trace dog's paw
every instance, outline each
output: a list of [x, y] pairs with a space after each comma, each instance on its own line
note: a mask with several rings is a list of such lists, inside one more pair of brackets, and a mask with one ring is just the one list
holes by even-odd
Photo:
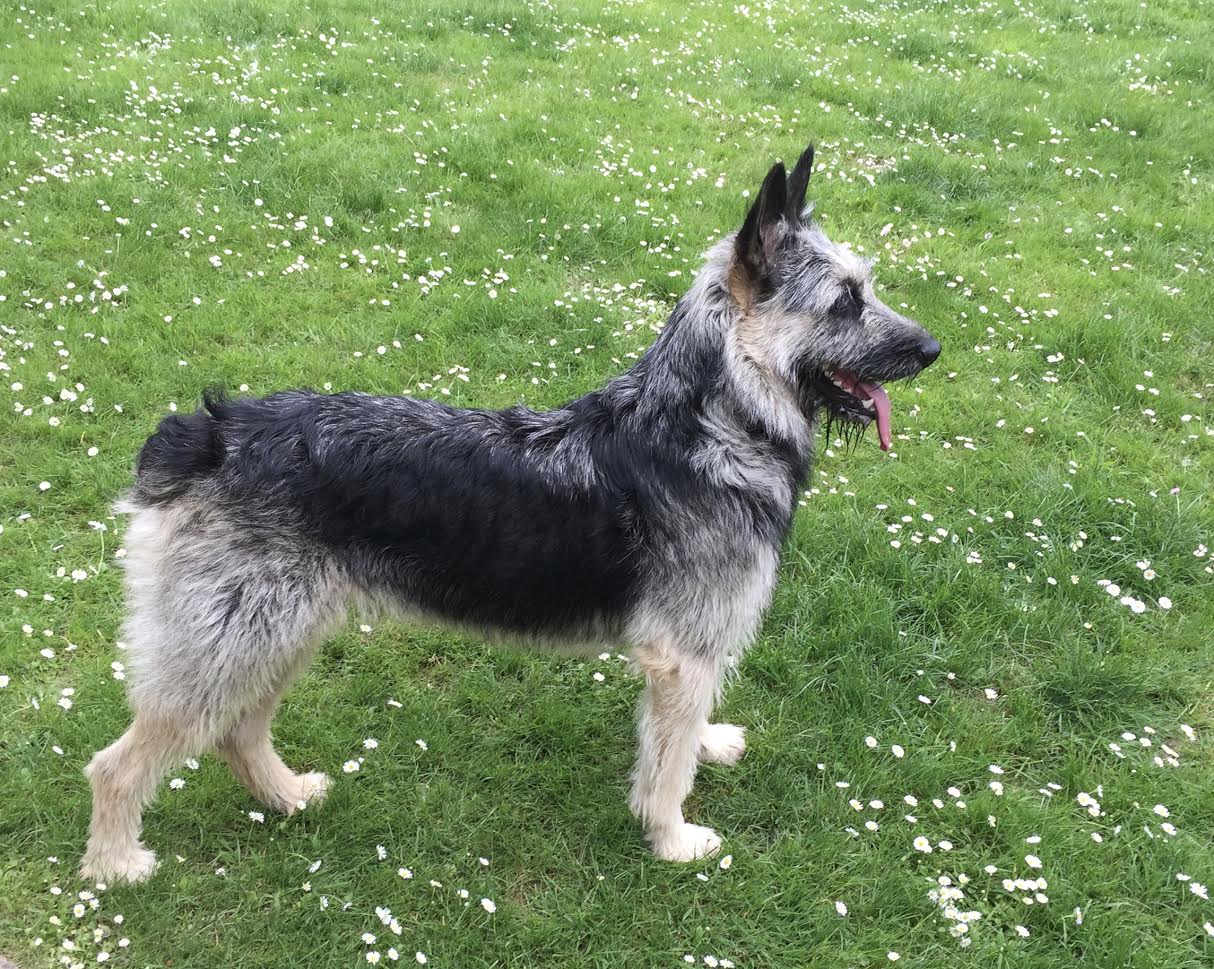
[[296, 775], [295, 780], [298, 788], [283, 798], [285, 811], [290, 814], [308, 807], [317, 807], [321, 805], [327, 796], [331, 782], [327, 775], [321, 772], [312, 772]]
[[82, 878], [95, 883], [109, 883], [124, 882], [132, 884], [146, 881], [155, 872], [157, 865], [156, 855], [150, 850], [139, 846], [125, 853], [117, 853], [89, 850], [82, 861], [80, 874]]
[[702, 826], [685, 823], [675, 828], [652, 836], [652, 845], [655, 855], [663, 860], [677, 862], [687, 862], [714, 855], [720, 848], [722, 843], [720, 836], [710, 828]]
[[699, 759], [704, 762], [732, 765], [737, 763], [746, 750], [745, 729], [734, 724], [722, 723], [714, 723], [703, 726], [699, 736]]

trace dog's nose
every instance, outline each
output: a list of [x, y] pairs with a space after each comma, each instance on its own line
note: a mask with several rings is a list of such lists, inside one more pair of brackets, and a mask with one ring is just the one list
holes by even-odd
[[925, 367], [934, 362], [938, 357], [941, 351], [941, 346], [937, 340], [927, 335], [918, 345], [917, 351]]

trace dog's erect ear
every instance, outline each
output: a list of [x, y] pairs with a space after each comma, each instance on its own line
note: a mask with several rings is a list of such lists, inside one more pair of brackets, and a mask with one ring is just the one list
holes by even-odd
[[805, 197], [809, 180], [813, 169], [814, 147], [811, 143], [801, 155], [792, 172], [788, 182], [785, 214], [790, 223], [795, 223], [799, 221], [805, 204]]
[[786, 175], [783, 163], [776, 163], [765, 178], [758, 197], [752, 206], [735, 240], [735, 255], [738, 263], [755, 275], [761, 274], [766, 265], [770, 251], [768, 244], [776, 227], [784, 215], [787, 194]]

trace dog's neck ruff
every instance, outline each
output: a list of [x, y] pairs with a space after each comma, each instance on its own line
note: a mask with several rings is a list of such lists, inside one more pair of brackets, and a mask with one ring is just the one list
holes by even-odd
[[661, 397], [665, 407], [677, 406], [714, 414], [715, 420], [704, 422], [704, 433], [719, 433], [722, 415], [738, 430], [754, 438], [767, 439], [788, 455], [798, 479], [807, 472], [812, 457], [818, 405], [814, 397], [802, 395], [792, 379], [771, 365], [753, 331], [762, 325], [731, 293], [729, 275], [732, 269], [732, 236], [717, 244], [707, 255], [705, 263], [689, 291], [679, 301], [658, 338], [634, 368], [616, 380], [640, 382], [641, 394]]

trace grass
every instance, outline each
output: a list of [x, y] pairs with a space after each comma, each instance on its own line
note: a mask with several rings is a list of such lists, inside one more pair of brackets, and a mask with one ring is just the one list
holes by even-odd
[[[350, 967], [426, 953], [432, 966], [816, 966], [965, 966], [1200, 968], [1214, 960], [1212, 751], [1211, 414], [1212, 26], [1198, 2], [1003, 0], [967, 7], [927, 3], [511, 3], [47, 2], [0, 11], [0, 368], [0, 950], [24, 969], [61, 964], [196, 967]], [[788, 547], [778, 598], [722, 713], [749, 728], [750, 752], [736, 769], [704, 768], [688, 812], [724, 832], [732, 865], [668, 866], [649, 858], [624, 803], [637, 684], [619, 658], [575, 660], [502, 651], [439, 631], [355, 624], [326, 645], [275, 723], [286, 760], [339, 778], [322, 811], [253, 820], [259, 807], [211, 757], [181, 769], [147, 816], [146, 837], [164, 862], [152, 883], [88, 895], [75, 873], [89, 815], [83, 764], [125, 728], [119, 625], [122, 523], [108, 514], [140, 444], [168, 408], [189, 408], [213, 382], [258, 393], [296, 385], [445, 397], [458, 405], [552, 407], [628, 367], [686, 287], [707, 243], [736, 227], [764, 171], [815, 139], [822, 166], [810, 188], [828, 230], [875, 255], [886, 299], [930, 325], [946, 352], [918, 381], [894, 389], [896, 456], [824, 442]], [[956, 909], [982, 913], [962, 941], [929, 893], [943, 876], [965, 892]]]

